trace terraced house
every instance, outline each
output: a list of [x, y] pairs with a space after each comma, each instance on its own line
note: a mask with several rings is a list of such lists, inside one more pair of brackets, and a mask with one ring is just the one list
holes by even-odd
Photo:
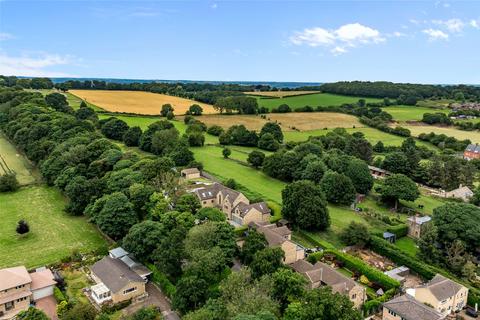
[[242, 193], [224, 186], [218, 183], [212, 183], [214, 184], [191, 190], [196, 194], [200, 201], [202, 207], [216, 207], [223, 211], [229, 220], [238, 226], [247, 225], [251, 222], [268, 222], [271, 216], [271, 211], [266, 203], [262, 202], [250, 204], [250, 202]]

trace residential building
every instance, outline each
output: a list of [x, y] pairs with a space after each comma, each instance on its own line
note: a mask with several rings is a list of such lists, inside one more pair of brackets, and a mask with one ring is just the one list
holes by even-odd
[[303, 275], [307, 279], [309, 287], [312, 289], [322, 286], [327, 286], [331, 287], [333, 293], [339, 293], [347, 296], [352, 301], [356, 308], [360, 308], [366, 300], [366, 288], [358, 284], [352, 279], [347, 277], [325, 263], [318, 262], [313, 265], [305, 260], [299, 260], [294, 263], [291, 266], [295, 271]]
[[211, 185], [192, 190], [196, 194], [200, 201], [202, 207], [214, 207], [218, 208], [224, 212], [229, 220], [234, 224], [240, 226], [247, 225], [251, 222], [268, 222], [271, 216], [271, 211], [265, 202], [250, 204], [250, 202], [242, 193], [224, 186], [218, 183], [214, 183]]
[[461, 199], [466, 202], [472, 197], [474, 193], [473, 192], [470, 188], [466, 186], [460, 185], [459, 188], [456, 189], [448, 192], [445, 192], [445, 197], [448, 198], [452, 198]]
[[411, 296], [406, 294], [388, 301], [383, 304], [383, 313], [382, 320], [440, 320], [445, 319], [445, 316], [436, 311], [432, 308], [418, 301]]
[[479, 159], [480, 157], [480, 145], [476, 144], [469, 144], [465, 150], [464, 151], [464, 159], [468, 160]]
[[446, 315], [460, 310], [466, 306], [468, 295], [468, 289], [464, 286], [449, 279], [439, 274], [437, 274], [432, 280], [425, 285], [415, 288], [414, 295], [415, 299], [423, 303], [427, 303], [433, 307], [438, 312], [444, 315]]
[[189, 168], [181, 170], [181, 177], [182, 177], [187, 180], [199, 178], [201, 177], [201, 172], [196, 168]]
[[274, 224], [263, 223], [255, 222], [251, 222], [249, 225], [250, 228], [254, 229], [258, 232], [263, 234], [268, 243], [269, 247], [279, 247], [285, 252], [284, 264], [291, 264], [297, 261], [305, 258], [305, 252], [303, 248], [291, 240], [291, 230], [286, 227], [287, 226], [279, 227]]
[[53, 295], [53, 288], [56, 283], [53, 274], [49, 269], [41, 268], [35, 272], [29, 273], [24, 266], [19, 266], [0, 270], [0, 320], [12, 319], [21, 311], [28, 309], [31, 303], [46, 297]]
[[420, 238], [425, 227], [431, 220], [431, 216], [422, 216], [414, 215], [416, 216], [412, 216], [407, 219], [408, 229], [408, 236], [409, 236], [416, 239]]
[[91, 268], [91, 277], [97, 283], [91, 289], [91, 298], [99, 305], [106, 302], [111, 302], [115, 304], [124, 301], [140, 297], [146, 295], [145, 285], [148, 280], [147, 278], [151, 273], [147, 268], [135, 261], [133, 257], [126, 251], [120, 247], [109, 251], [109, 255], [94, 264]]
[[371, 166], [370, 165], [368, 166], [371, 174], [375, 179], [381, 179], [385, 178], [391, 174], [389, 171], [377, 167]]

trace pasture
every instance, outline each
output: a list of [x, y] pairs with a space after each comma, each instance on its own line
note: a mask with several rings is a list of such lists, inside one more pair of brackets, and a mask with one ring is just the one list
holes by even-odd
[[[280, 104], [286, 104], [290, 106], [290, 108], [295, 109], [302, 107], [309, 106], [315, 107], [320, 106], [328, 107], [329, 106], [338, 106], [347, 103], [355, 103], [363, 97], [358, 97], [346, 96], [324, 93], [316, 93], [318, 94], [313, 94], [297, 96], [293, 96], [282, 98], [264, 98], [256, 96], [259, 107], [265, 107], [269, 109], [277, 108]], [[368, 98], [364, 98], [368, 102], [378, 102], [383, 101], [382, 99]]]
[[18, 181], [20, 185], [26, 185], [35, 182], [35, 178], [32, 174], [33, 167], [24, 156], [20, 154], [17, 150], [5, 137], [1, 132], [0, 134], [0, 175], [11, 172], [15, 173]]
[[[63, 211], [66, 201], [58, 189], [45, 186], [22, 187], [18, 192], [0, 194], [1, 217], [0, 222], [0, 268], [18, 265], [24, 265], [28, 268], [38, 267], [43, 265], [55, 263], [70, 255], [75, 248], [83, 252], [99, 249], [106, 246], [106, 242], [95, 228], [83, 217], [77, 217], [69, 216]], [[16, 224], [21, 219], [25, 219], [30, 227], [30, 233], [20, 236], [15, 232]]]
[[101, 90], [69, 90], [72, 94], [107, 111], [132, 113], [146, 115], [156, 115], [160, 113], [162, 105], [167, 104], [171, 104], [174, 109], [174, 114], [183, 116], [192, 104], [197, 104], [201, 106], [205, 114], [217, 113], [211, 105], [201, 103], [188, 99], [161, 94], [139, 91], [123, 91]]
[[408, 128], [411, 132], [413, 136], [417, 136], [423, 133], [427, 133], [433, 132], [436, 134], [444, 134], [448, 136], [454, 137], [460, 140], [470, 139], [474, 143], [480, 143], [480, 131], [466, 131], [457, 129], [454, 127], [443, 127], [424, 125], [407, 125], [403, 127]]
[[265, 97], [281, 98], [293, 96], [306, 95], [312, 94], [319, 93], [319, 91], [264, 91], [262, 92], [245, 92], [245, 94], [250, 95]]
[[399, 106], [395, 106], [383, 107], [382, 110], [392, 115], [394, 120], [401, 122], [412, 121], [418, 121], [422, 120], [424, 113], [436, 113], [440, 112], [448, 114], [450, 110], [445, 108], [438, 109], [427, 107], [397, 105]]

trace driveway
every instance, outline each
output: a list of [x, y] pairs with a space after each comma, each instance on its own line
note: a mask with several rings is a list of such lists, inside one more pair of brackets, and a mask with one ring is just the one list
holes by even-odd
[[180, 318], [171, 308], [170, 302], [168, 301], [166, 297], [156, 285], [149, 281], [146, 285], [146, 291], [149, 296], [142, 301], [131, 305], [127, 307], [123, 310], [123, 314], [128, 316], [132, 314], [138, 310], [144, 307], [150, 307], [148, 306], [156, 307], [160, 310], [163, 316], [167, 320], [180, 320]]
[[37, 308], [43, 311], [50, 319], [54, 320], [58, 320], [58, 318], [56, 314], [56, 306], [57, 304], [55, 299], [52, 295], [47, 297], [43, 298], [36, 301], [36, 308]]

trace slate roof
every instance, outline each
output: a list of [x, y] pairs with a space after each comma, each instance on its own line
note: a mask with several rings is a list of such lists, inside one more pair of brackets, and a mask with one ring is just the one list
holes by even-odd
[[444, 319], [444, 316], [433, 309], [418, 301], [409, 295], [405, 294], [389, 301], [384, 303], [383, 306], [388, 309], [394, 312], [401, 317], [406, 320], [416, 320], [420, 319], [425, 320], [439, 320]]
[[110, 255], [110, 256], [114, 258], [120, 258], [125, 256], [129, 254], [126, 250], [121, 247], [118, 247], [108, 251]]
[[439, 274], [437, 274], [433, 279], [423, 287], [429, 289], [432, 294], [436, 297], [438, 301], [444, 300], [457, 294], [463, 287], [463, 286]]
[[465, 150], [465, 151], [469, 152], [480, 153], [480, 145], [474, 144], [469, 144]]
[[21, 285], [27, 284], [33, 282], [27, 270], [24, 266], [17, 266], [19, 267], [6, 268], [0, 270], [0, 291], [12, 288]]
[[408, 218], [408, 220], [416, 223], [417, 224], [421, 225], [427, 222], [431, 221], [431, 217], [429, 216], [422, 216], [420, 217], [412, 216]]
[[214, 183], [214, 184], [201, 188], [195, 190], [195, 192], [201, 201], [202, 200], [212, 199], [216, 198], [220, 188], [218, 187], [221, 186], [217, 183]]
[[91, 268], [92, 272], [110, 289], [112, 293], [116, 293], [123, 288], [130, 282], [144, 282], [144, 280], [136, 273], [130, 269], [125, 263], [118, 259], [113, 259], [108, 256], [102, 259], [94, 264]]
[[[257, 232], [262, 233], [270, 246], [277, 246], [282, 244], [288, 240], [287, 235], [291, 234], [291, 231], [286, 227], [278, 227], [274, 224], [251, 222], [249, 225], [257, 230]], [[288, 234], [287, 232], [285, 229], [288, 229]]]
[[270, 210], [268, 206], [265, 202], [261, 202], [252, 204], [245, 204], [244, 202], [240, 202], [237, 206], [240, 212], [240, 216], [243, 218], [252, 208], [254, 208], [263, 214], [270, 214]]

